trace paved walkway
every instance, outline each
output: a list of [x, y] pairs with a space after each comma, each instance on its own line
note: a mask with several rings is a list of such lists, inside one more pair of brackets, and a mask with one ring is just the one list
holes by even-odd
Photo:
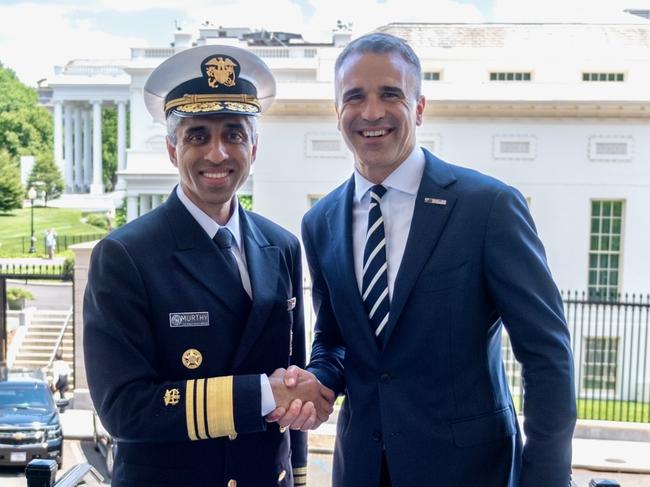
[[[586, 469], [594, 472], [580, 472], [581, 478], [608, 478], [617, 479], [622, 476], [611, 472], [621, 472], [631, 474], [648, 474], [640, 478], [638, 485], [650, 485], [650, 441], [633, 441], [575, 438], [573, 442], [573, 465], [575, 469]], [[333, 450], [336, 425], [332, 423], [326, 423], [310, 434], [309, 442], [311, 455], [318, 460], [313, 466], [319, 471], [331, 469], [331, 454]], [[62, 424], [65, 437], [79, 439], [92, 439], [93, 434], [92, 411], [71, 409], [62, 414]], [[630, 429], [630, 424], [621, 424], [621, 429]], [[619, 481], [623, 487], [629, 486], [621, 480]], [[639, 425], [640, 428], [647, 428], [649, 425]], [[579, 485], [587, 485], [587, 483], [580, 481]], [[612, 429], [611, 422], [608, 427]]]

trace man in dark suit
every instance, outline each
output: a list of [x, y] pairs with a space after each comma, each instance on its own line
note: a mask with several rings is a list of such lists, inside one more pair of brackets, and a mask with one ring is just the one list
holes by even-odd
[[170, 159], [179, 170], [180, 182], [163, 205], [111, 234], [93, 250], [84, 305], [84, 352], [91, 395], [102, 422], [118, 442], [112, 486], [213, 486], [244, 487], [306, 485], [306, 433], [267, 425], [263, 417], [276, 407], [285, 408], [296, 398], [312, 413], [308, 425], [325, 420], [331, 410], [332, 392], [309, 379], [296, 390], [286, 388], [281, 375], [288, 365], [304, 366], [305, 358], [300, 244], [293, 235], [261, 216], [242, 210], [235, 195], [248, 176], [257, 151], [256, 118], [271, 104], [276, 85], [268, 67], [252, 53], [232, 46], [202, 46], [177, 53], [154, 70], [145, 86], [145, 102], [155, 120], [168, 124], [167, 147]]
[[[571, 440], [576, 416], [572, 358], [561, 298], [554, 283], [524, 198], [515, 188], [475, 171], [445, 163], [416, 144], [416, 127], [421, 125], [426, 101], [420, 91], [421, 68], [417, 56], [404, 41], [386, 34], [369, 34], [350, 43], [337, 58], [335, 73], [338, 126], [355, 159], [354, 176], [321, 200], [303, 219], [303, 240], [312, 278], [314, 306], [317, 314], [315, 340], [308, 370], [337, 393], [346, 395], [338, 420], [333, 485], [337, 487], [418, 486], [470, 487], [566, 487], [570, 482]], [[525, 444], [519, 428], [501, 357], [502, 332], [505, 325], [523, 372]], [[291, 410], [279, 421], [286, 426], [301, 418], [301, 412]], [[287, 385], [309, 375], [296, 369], [286, 375]]]

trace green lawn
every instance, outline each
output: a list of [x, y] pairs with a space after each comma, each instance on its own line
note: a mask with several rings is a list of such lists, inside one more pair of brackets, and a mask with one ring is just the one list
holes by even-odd
[[[578, 399], [578, 419], [587, 419], [613, 421], [634, 422], [650, 423], [650, 403], [645, 403], [628, 401], [612, 400], [608, 401], [595, 399]], [[516, 395], [513, 398], [517, 410], [521, 413], [520, 400], [520, 396]]]
[[[82, 211], [74, 209], [65, 209], [45, 207], [34, 207], [34, 233], [36, 240], [37, 257], [45, 254], [43, 238], [45, 231], [49, 228], [53, 228], [57, 234], [60, 248], [65, 237], [85, 235], [95, 235], [104, 234], [105, 231], [94, 226], [82, 222]], [[31, 214], [31, 208], [23, 208], [7, 213], [0, 213], [0, 257], [34, 256], [34, 254], [23, 253], [23, 247], [26, 253], [29, 246], [31, 228], [30, 224]]]

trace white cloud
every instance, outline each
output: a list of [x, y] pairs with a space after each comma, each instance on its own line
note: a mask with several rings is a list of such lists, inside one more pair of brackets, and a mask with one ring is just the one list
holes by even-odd
[[632, 8], [641, 9], [650, 9], [650, 0], [609, 0], [605, 1], [583, 0], [494, 0], [494, 20], [498, 22], [556, 22], [560, 23], [573, 22], [596, 23], [642, 23], [645, 19], [625, 13], [624, 10]]
[[63, 65], [71, 59], [80, 58], [125, 58], [129, 56], [129, 48], [138, 45], [146, 45], [146, 41], [136, 37], [120, 37], [96, 30], [91, 20], [75, 20], [72, 14], [75, 9], [69, 5], [48, 5], [23, 3], [10, 6], [0, 6], [0, 17], [3, 21], [3, 26], [0, 32], [0, 60], [5, 66], [14, 70], [22, 81], [34, 87], [37, 80], [53, 76], [53, 65]]

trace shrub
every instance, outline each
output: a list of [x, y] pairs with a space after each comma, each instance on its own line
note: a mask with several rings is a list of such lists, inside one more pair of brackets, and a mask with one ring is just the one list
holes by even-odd
[[85, 218], [87, 223], [91, 225], [102, 229], [103, 230], [108, 230], [108, 221], [105, 215], [96, 213], [89, 213]]

